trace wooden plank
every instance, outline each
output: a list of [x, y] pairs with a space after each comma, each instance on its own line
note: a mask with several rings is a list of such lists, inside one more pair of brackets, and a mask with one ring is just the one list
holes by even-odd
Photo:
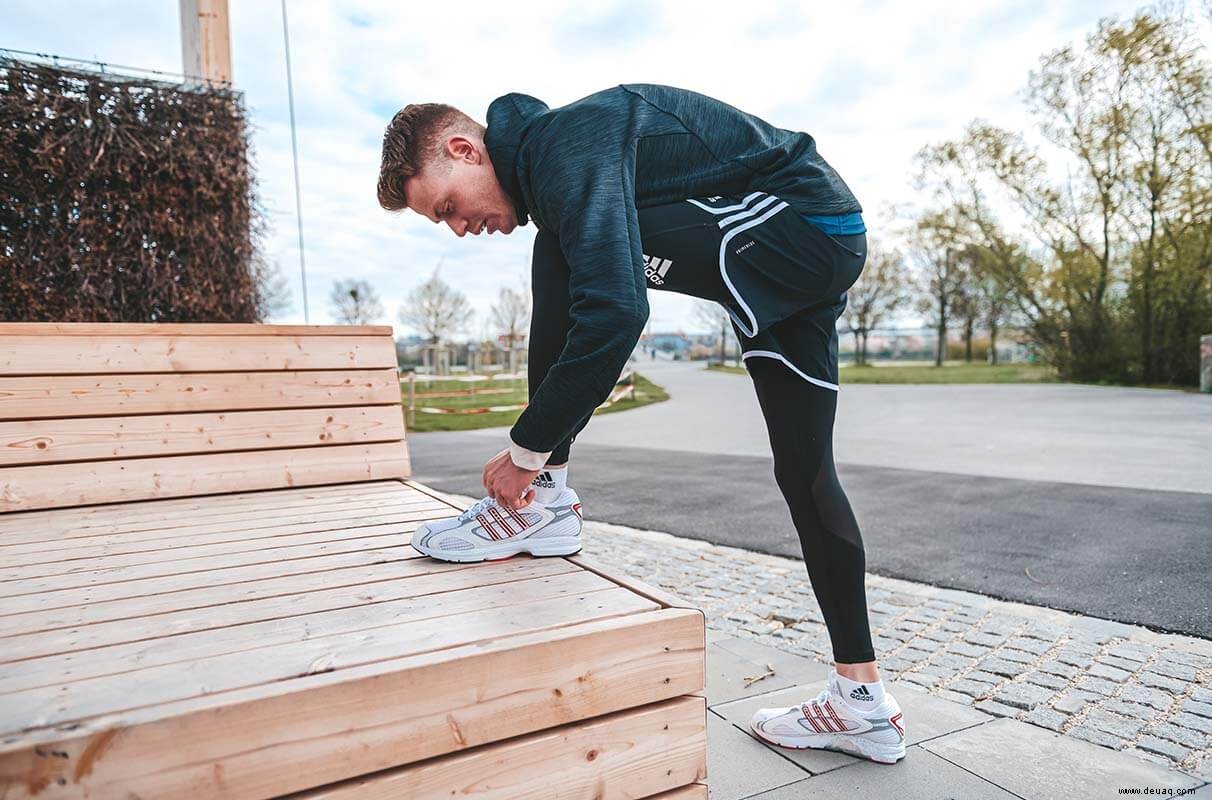
[[131, 337], [153, 335], [203, 335], [207, 336], [222, 335], [247, 336], [267, 335], [310, 336], [393, 336], [393, 327], [388, 325], [285, 325], [250, 323], [114, 323], [0, 322], [0, 336], [29, 335], [56, 336], [84, 336], [115, 335]]
[[82, 339], [32, 335], [12, 335], [0, 339], [0, 372], [9, 375], [105, 374], [162, 372], [167, 373], [268, 370], [397, 368], [394, 341], [384, 336], [336, 336], [143, 335], [136, 337], [112, 333]]
[[[382, 582], [364, 588], [367, 604], [418, 593], [451, 583], [451, 565], [431, 559], [419, 558], [365, 569], [303, 576], [318, 582], [331, 575], [333, 584], [321, 604], [310, 603], [307, 617], [296, 619], [289, 616], [206, 629], [174, 631], [171, 636], [121, 642], [89, 649], [83, 657], [75, 651], [18, 660], [6, 660], [0, 668], [0, 696], [18, 691], [116, 674], [130, 669], [132, 664], [144, 669], [171, 664], [193, 658], [211, 657], [248, 649], [250, 640], [260, 647], [296, 641], [325, 632], [342, 631], [341, 626], [370, 618], [374, 611], [353, 613], [333, 602], [341, 599], [335, 589], [359, 586], [349, 581], [369, 582], [371, 576]], [[481, 566], [474, 571], [480, 586], [574, 574], [589, 574], [561, 559], [516, 559]], [[191, 623], [189, 616], [179, 614], [165, 622]], [[394, 572], [395, 579], [383, 577]]]
[[694, 782], [682, 787], [653, 795], [645, 800], [708, 800], [709, 796], [709, 791], [707, 783]]
[[88, 587], [198, 572], [209, 572], [244, 565], [281, 565], [284, 570], [291, 561], [309, 561], [314, 558], [364, 550], [395, 548], [409, 545], [412, 527], [393, 523], [376, 526], [368, 526], [352, 532], [351, 537], [332, 540], [310, 541], [292, 546], [261, 550], [231, 552], [209, 557], [192, 559], [184, 564], [165, 562], [137, 564], [118, 568], [94, 569], [54, 576], [33, 578], [19, 581], [0, 581], [0, 595], [19, 595]]
[[450, 515], [435, 506], [398, 509], [376, 506], [374, 512], [352, 513], [345, 511], [327, 515], [302, 516], [247, 529], [225, 523], [215, 526], [213, 531], [177, 536], [158, 531], [147, 538], [121, 534], [97, 538], [101, 541], [78, 540], [61, 547], [34, 545], [0, 547], [0, 575], [14, 580], [145, 563], [181, 562], [214, 554], [290, 546], [307, 541], [331, 541], [354, 536], [370, 527], [396, 523], [399, 530], [413, 530], [420, 521], [445, 518]]
[[430, 565], [449, 563], [454, 568], [463, 566], [452, 562], [441, 562], [423, 556], [409, 545], [399, 545], [360, 549], [291, 560], [252, 564], [241, 563], [236, 566], [90, 585], [6, 595], [4, 591], [0, 591], [4, 615], [73, 607], [94, 602], [101, 603], [174, 591], [185, 591], [198, 588], [246, 583], [277, 577], [326, 573], [382, 564], [385, 569], [400, 568], [403, 562], [423, 559]]
[[266, 371], [83, 375], [46, 375], [23, 377], [0, 375], [0, 420], [218, 411], [254, 410], [278, 408], [376, 405], [402, 402], [398, 374], [394, 366], [389, 368], [305, 371], [291, 370]]
[[[244, 509], [198, 509], [196, 516], [183, 518], [167, 514], [124, 519], [110, 522], [96, 518], [91, 524], [75, 525], [47, 524], [44, 528], [38, 522], [8, 531], [0, 527], [0, 562], [13, 553], [38, 551], [64, 554], [76, 547], [112, 542], [143, 542], [159, 540], [168, 541], [228, 530], [251, 532], [303, 521], [348, 520], [355, 523], [365, 519], [366, 509], [372, 509], [375, 515], [399, 511], [433, 511], [436, 519], [456, 513], [449, 506], [427, 496], [371, 495], [359, 498], [314, 499], [310, 505], [284, 504], [278, 507], [251, 507]], [[215, 499], [226, 495], [213, 495], [208, 498], [213, 507]], [[61, 509], [50, 509], [41, 513], [52, 515]], [[100, 508], [117, 508], [121, 506], [100, 506]]]
[[333, 445], [403, 440], [405, 431], [401, 406], [397, 403], [392, 405], [353, 407], [331, 407], [261, 411], [231, 411], [189, 414], [151, 415], [0, 422], [0, 467], [53, 463], [301, 447], [325, 447]]
[[[312, 636], [304, 625], [305, 638], [258, 648], [245, 637], [242, 650], [146, 668], [127, 663], [128, 671], [4, 695], [0, 710], [0, 736], [15, 734], [27, 728], [49, 728], [92, 717], [210, 694], [272, 684], [320, 671], [341, 670], [377, 661], [567, 626], [591, 619], [638, 614], [659, 608], [646, 599], [616, 587], [576, 591], [586, 585], [583, 571], [548, 579], [510, 583], [505, 591], [495, 585], [450, 593], [448, 598], [419, 598], [353, 608], [335, 616], [343, 631]], [[40, 647], [22, 640], [18, 656], [53, 654], [54, 647]], [[504, 605], [470, 608], [475, 601], [490, 598]], [[442, 613], [442, 600], [457, 603], [457, 613]], [[311, 622], [288, 619], [277, 624]]]
[[217, 694], [80, 721], [57, 729], [32, 730], [0, 737], [0, 793], [7, 800], [116, 797], [265, 798], [311, 787], [681, 695], [703, 687], [706, 677], [701, 670], [704, 632], [699, 615], [680, 609], [663, 610], [584, 622], [557, 629], [495, 639], [234, 692]]
[[407, 477], [412, 473], [404, 441], [363, 445], [339, 445], [320, 448], [298, 448], [234, 454], [194, 455], [159, 458], [0, 468], [0, 512], [166, 497], [189, 496], [219, 492]]
[[489, 794], [496, 800], [548, 797], [624, 798], [660, 796], [707, 776], [706, 705], [704, 699], [684, 696], [644, 706], [440, 757], [426, 762], [383, 771], [292, 795], [291, 800], [395, 800], [404, 796], [412, 800], [447, 800], [458, 786], [469, 794]]
[[215, 514], [219, 516], [244, 513], [251, 510], [305, 508], [314, 503], [388, 500], [398, 496], [422, 498], [443, 502], [398, 480], [384, 480], [355, 483], [280, 488], [250, 492], [238, 492], [203, 496], [142, 500], [118, 504], [44, 509], [0, 515], [0, 543], [24, 541], [18, 534], [41, 530], [49, 532], [53, 537], [80, 529], [99, 527], [115, 528], [127, 523], [137, 524], [153, 518], [168, 524], [190, 525], [192, 520], [206, 521], [202, 518]]

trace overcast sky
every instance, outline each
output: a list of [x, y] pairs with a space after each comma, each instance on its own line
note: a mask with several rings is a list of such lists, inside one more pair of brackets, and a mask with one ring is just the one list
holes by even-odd
[[[334, 280], [353, 276], [371, 281], [384, 300], [385, 321], [406, 334], [395, 313], [402, 299], [441, 262], [441, 275], [465, 293], [478, 311], [471, 333], [480, 333], [499, 287], [528, 282], [533, 223], [510, 234], [459, 238], [449, 229], [410, 212], [388, 214], [374, 200], [382, 134], [393, 113], [408, 102], [449, 102], [482, 122], [490, 100], [513, 90], [537, 96], [553, 108], [622, 82], [664, 83], [706, 93], [784, 128], [806, 131], [859, 198], [871, 239], [878, 239], [893, 204], [912, 203], [911, 158], [922, 145], [957, 136], [974, 116], [1020, 131], [1034, 128], [1018, 95], [1044, 52], [1084, 39], [1104, 16], [1128, 17], [1144, 4], [1125, 0], [1036, 0], [813, 3], [593, 2], [433, 3], [289, 1], [291, 48], [299, 142], [310, 322], [332, 322], [329, 294]], [[271, 322], [303, 322], [281, 12], [278, 0], [237, 0], [231, 4], [233, 71], [254, 125], [254, 164], [271, 231], [263, 246], [269, 260], [279, 262], [295, 293], [294, 309]], [[0, 46], [180, 73], [180, 22], [174, 0], [106, 2], [7, 0]], [[650, 290], [651, 330], [698, 330], [689, 297]]]

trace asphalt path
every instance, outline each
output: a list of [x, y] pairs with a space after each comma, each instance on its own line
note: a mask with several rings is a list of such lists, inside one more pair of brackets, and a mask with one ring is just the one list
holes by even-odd
[[[1188, 475], [1188, 451], [1212, 438], [1212, 398], [1173, 393], [1062, 386], [1032, 387], [874, 387], [843, 384], [835, 443], [841, 478], [862, 529], [869, 572], [1212, 639], [1212, 492], [1203, 491], [1207, 470]], [[570, 482], [584, 502], [586, 517], [789, 557], [804, 558], [789, 512], [775, 484], [764, 425], [747, 376], [705, 374], [693, 365], [639, 365], [671, 390], [672, 400], [640, 409], [596, 417], [573, 444]], [[472, 432], [408, 434], [414, 479], [439, 489], [478, 497], [484, 494], [480, 478], [485, 461], [508, 444], [506, 427]], [[999, 432], [957, 454], [953, 431], [981, 418], [1017, 420], [1018, 437]], [[1098, 430], [1111, 439], [1122, 417], [1136, 419], [1134, 463], [1118, 463], [1119, 442], [1099, 443]], [[863, 450], [864, 436], [888, 442], [885, 450]], [[847, 447], [868, 461], [884, 459], [894, 465], [850, 462]], [[859, 413], [863, 407], [895, 406], [894, 414]], [[1140, 412], [1151, 403], [1168, 404], [1166, 414]], [[1071, 417], [1075, 424], [1063, 429], [1055, 415]], [[1048, 443], [1039, 454], [1021, 442]], [[1176, 483], [1180, 491], [1154, 488]], [[893, 427], [881, 436], [871, 428]]]

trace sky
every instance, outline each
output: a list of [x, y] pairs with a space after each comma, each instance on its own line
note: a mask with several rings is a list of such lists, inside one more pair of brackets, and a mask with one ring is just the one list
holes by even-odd
[[[535, 227], [522, 225], [510, 235], [463, 237], [414, 213], [391, 214], [378, 207], [375, 194], [384, 128], [398, 109], [411, 102], [449, 102], [482, 123], [493, 98], [515, 91], [536, 96], [553, 108], [620, 83], [663, 83], [708, 94], [785, 129], [805, 131], [859, 199], [872, 243], [893, 226], [895, 208], [913, 207], [912, 158], [922, 146], [957, 137], [974, 117], [1026, 133], [1035, 126], [1020, 97], [1030, 72], [1048, 50], [1083, 42], [1104, 16], [1129, 17], [1145, 4], [1120, 0], [1027, 0], [807, 3], [626, 2], [595, 0], [449, 4], [319, 0], [288, 0], [310, 323], [334, 322], [329, 296], [335, 280], [359, 277], [372, 283], [398, 336], [414, 333], [397, 319], [399, 304], [440, 265], [441, 277], [464, 293], [477, 312], [467, 335], [494, 335], [489, 312], [501, 286], [526, 287]], [[230, 4], [233, 81], [244, 97], [253, 129], [253, 162], [269, 230], [262, 247], [268, 260], [279, 265], [293, 292], [292, 308], [268, 322], [304, 322], [281, 7], [279, 0], [239, 0]], [[0, 46], [177, 73], [182, 71], [178, 4], [170, 0], [67, 2], [63, 0], [6, 0]], [[650, 290], [650, 331], [699, 331], [691, 297]]]

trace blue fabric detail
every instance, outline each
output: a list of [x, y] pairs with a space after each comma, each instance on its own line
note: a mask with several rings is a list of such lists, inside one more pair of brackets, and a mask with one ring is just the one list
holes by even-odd
[[837, 235], [851, 235], [866, 232], [865, 224], [860, 211], [846, 214], [836, 215], [803, 215], [803, 217], [826, 233]]

